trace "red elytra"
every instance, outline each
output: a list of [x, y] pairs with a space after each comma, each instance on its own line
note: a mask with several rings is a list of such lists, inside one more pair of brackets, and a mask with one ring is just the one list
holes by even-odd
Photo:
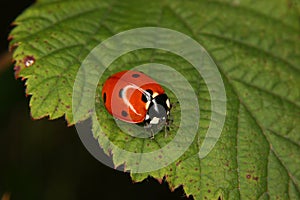
[[109, 77], [105, 82], [102, 89], [102, 97], [106, 108], [111, 115], [120, 120], [131, 123], [138, 123], [145, 122], [149, 124], [157, 124], [164, 120], [168, 119], [170, 108], [170, 103], [168, 98], [163, 88], [154, 80], [148, 76], [141, 72], [137, 71], [121, 71]]

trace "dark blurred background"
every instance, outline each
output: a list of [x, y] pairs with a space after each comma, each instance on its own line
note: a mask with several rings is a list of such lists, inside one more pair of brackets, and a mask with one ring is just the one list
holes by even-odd
[[[166, 183], [160, 184], [155, 179], [149, 178], [142, 182], [133, 184], [128, 174], [117, 171], [105, 166], [92, 157], [85, 148], [81, 142], [76, 132], [74, 127], [67, 127], [67, 122], [63, 119], [51, 121], [44, 119], [33, 121], [30, 116], [29, 103], [29, 97], [25, 97], [25, 90], [24, 83], [20, 80], [15, 80], [13, 68], [10, 64], [6, 65], [0, 62], [0, 160], [0, 199], [3, 200], [36, 200], [61, 199], [66, 200], [89, 199], [109, 199], [113, 200], [120, 199], [150, 199], [185, 199], [182, 187], [171, 192]], [[0, 26], [0, 54], [3, 61], [3, 55], [7, 55], [8, 43], [7, 39], [13, 20], [35, 1], [32, 0], [5, 0], [0, 2], [1, 23]]]

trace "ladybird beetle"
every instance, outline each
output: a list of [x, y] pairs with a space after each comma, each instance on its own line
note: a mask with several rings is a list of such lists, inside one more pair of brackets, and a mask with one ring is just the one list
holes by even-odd
[[107, 79], [103, 85], [102, 92], [102, 97], [106, 108], [111, 115], [120, 120], [130, 123], [144, 123], [145, 127], [151, 128], [154, 124], [155, 125], [167, 124], [170, 113], [171, 106], [170, 101], [163, 88], [154, 80], [148, 76], [141, 72], [137, 71], [121, 71], [111, 76]]

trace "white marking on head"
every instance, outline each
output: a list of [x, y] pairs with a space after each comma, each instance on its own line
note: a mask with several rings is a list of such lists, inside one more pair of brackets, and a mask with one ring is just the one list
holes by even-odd
[[154, 98], [159, 95], [157, 92], [155, 92], [152, 94], [152, 98]]
[[170, 102], [168, 98], [166, 101], [166, 103], [168, 108], [170, 108]]
[[148, 110], [150, 105], [151, 101], [147, 101], [145, 106], [146, 110]]
[[160, 121], [160, 119], [156, 117], [154, 117], [150, 122], [150, 124], [158, 124]]

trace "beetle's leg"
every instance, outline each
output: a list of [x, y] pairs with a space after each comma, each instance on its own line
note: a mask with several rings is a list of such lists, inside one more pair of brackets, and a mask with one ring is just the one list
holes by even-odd
[[145, 122], [144, 129], [148, 132], [150, 132], [150, 137], [148, 138], [153, 139], [154, 139], [154, 132], [153, 132], [151, 124], [149, 122]]
[[150, 129], [151, 135], [150, 134], [150, 139], [154, 139], [154, 134], [152, 129]]

